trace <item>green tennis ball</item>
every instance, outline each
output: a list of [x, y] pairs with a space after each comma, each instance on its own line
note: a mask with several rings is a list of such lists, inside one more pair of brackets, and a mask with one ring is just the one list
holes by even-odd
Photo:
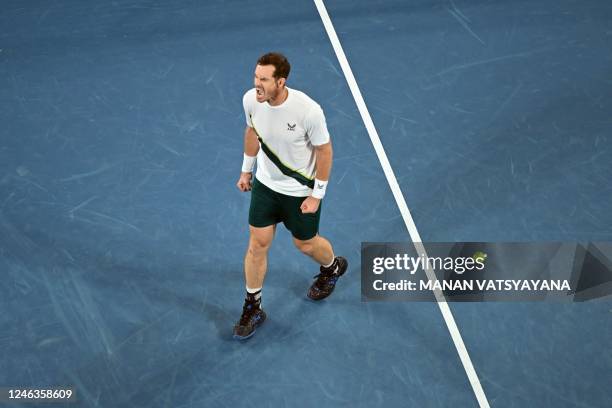
[[481, 251], [476, 251], [472, 257], [475, 261], [479, 261], [483, 263], [485, 262], [487, 258], [487, 254]]

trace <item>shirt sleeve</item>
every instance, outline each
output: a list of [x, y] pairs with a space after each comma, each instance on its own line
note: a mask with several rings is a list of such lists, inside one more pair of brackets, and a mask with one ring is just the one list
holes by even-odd
[[326, 121], [323, 111], [318, 105], [310, 109], [305, 119], [305, 127], [307, 135], [312, 145], [317, 146], [325, 144], [330, 141], [330, 136], [327, 128]]
[[252, 127], [251, 119], [250, 117], [252, 113], [252, 103], [254, 99], [254, 96], [253, 96], [251, 91], [248, 91], [244, 94], [243, 99], [243, 105], [245, 116], [247, 126]]

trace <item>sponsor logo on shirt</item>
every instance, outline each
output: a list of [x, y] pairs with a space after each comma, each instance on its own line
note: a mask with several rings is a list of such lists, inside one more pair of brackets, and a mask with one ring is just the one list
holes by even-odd
[[292, 124], [287, 123], [288, 128], [286, 129], [289, 131], [295, 131], [296, 125], [297, 124], [290, 125]]

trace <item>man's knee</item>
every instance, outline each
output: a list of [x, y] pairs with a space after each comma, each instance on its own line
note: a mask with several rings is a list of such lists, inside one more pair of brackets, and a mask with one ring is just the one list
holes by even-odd
[[315, 239], [317, 238], [313, 238], [308, 240], [300, 240], [296, 238], [293, 238], [294, 246], [295, 244], [296, 248], [306, 255], [312, 255], [314, 251], [315, 247]]
[[273, 235], [270, 234], [252, 233], [249, 240], [248, 253], [254, 256], [261, 256], [266, 254], [271, 246]]

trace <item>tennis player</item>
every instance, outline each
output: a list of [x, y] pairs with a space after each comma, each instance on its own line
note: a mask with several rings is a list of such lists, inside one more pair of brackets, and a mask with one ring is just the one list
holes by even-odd
[[[332, 146], [323, 111], [317, 103], [304, 93], [286, 86], [291, 66], [284, 55], [277, 53], [268, 53], [258, 58], [254, 75], [254, 88], [244, 94], [243, 103], [247, 124], [244, 137], [244, 159], [237, 187], [244, 192], [251, 191], [249, 218], [250, 239], [244, 262], [246, 293], [242, 314], [233, 331], [235, 339], [247, 339], [254, 334], [257, 327], [265, 321], [266, 315], [261, 306], [262, 289], [267, 268], [268, 251], [272, 242], [277, 224], [282, 222], [291, 233], [296, 247], [320, 265], [320, 271], [308, 291], [307, 296], [314, 301], [324, 299], [332, 293], [338, 280], [347, 270], [348, 264], [346, 258], [335, 256], [332, 246], [328, 240], [318, 234], [322, 200], [325, 196], [332, 165]], [[253, 171], [256, 163], [258, 168], [254, 178]]]

